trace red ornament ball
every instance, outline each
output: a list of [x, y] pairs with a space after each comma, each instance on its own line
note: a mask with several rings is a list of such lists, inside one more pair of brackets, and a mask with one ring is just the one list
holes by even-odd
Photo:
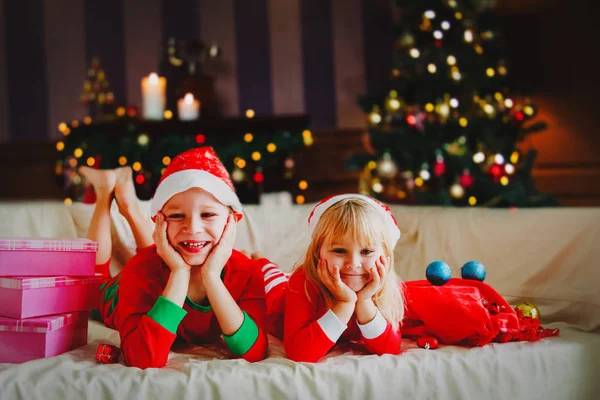
[[140, 185], [144, 183], [145, 181], [145, 177], [142, 175], [140, 174], [135, 177], [135, 179], [136, 183]]
[[196, 142], [199, 144], [203, 144], [205, 141], [205, 135], [201, 134], [197, 134], [195, 138]]
[[417, 344], [420, 348], [427, 349], [434, 349], [438, 348], [439, 344], [437, 338], [428, 336], [424, 336], [426, 337], [421, 337], [417, 339]]

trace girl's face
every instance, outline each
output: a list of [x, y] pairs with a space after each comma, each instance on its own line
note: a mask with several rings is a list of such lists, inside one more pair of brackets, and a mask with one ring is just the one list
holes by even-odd
[[174, 196], [166, 202], [162, 210], [167, 222], [167, 237], [171, 245], [182, 257], [186, 263], [192, 266], [202, 265], [211, 251], [219, 241], [226, 225], [228, 216], [231, 212], [230, 208], [219, 202], [211, 193], [199, 188], [192, 188]]
[[357, 243], [351, 238], [346, 237], [342, 239], [337, 239], [324, 242], [320, 250], [320, 258], [326, 261], [330, 269], [335, 265], [339, 266], [341, 280], [349, 287], [356, 292], [360, 291], [370, 280], [369, 270], [375, 266], [375, 262], [384, 252], [382, 244], [368, 246]]

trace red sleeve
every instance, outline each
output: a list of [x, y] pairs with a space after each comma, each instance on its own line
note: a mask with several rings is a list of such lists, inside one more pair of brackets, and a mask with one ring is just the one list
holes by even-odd
[[264, 324], [266, 310], [265, 301], [265, 294], [262, 273], [260, 267], [268, 262], [267, 259], [265, 263], [253, 263], [250, 276], [246, 282], [245, 287], [237, 303], [241, 310], [245, 312], [256, 323], [258, 330], [258, 335], [256, 341], [248, 351], [241, 356], [244, 359], [249, 362], [256, 362], [264, 359], [267, 352], [268, 342]]
[[136, 255], [129, 262], [123, 270], [120, 286], [120, 299], [118, 307], [118, 324], [121, 341], [122, 352], [128, 365], [141, 368], [159, 368], [166, 365], [171, 347], [176, 337], [176, 333], [169, 330], [147, 315], [153, 308], [164, 289], [164, 279], [162, 275], [162, 263], [159, 257], [150, 257], [146, 255]]
[[401, 332], [399, 328], [394, 330], [390, 322], [386, 320], [387, 325], [383, 333], [374, 338], [367, 339], [361, 334], [364, 343], [368, 350], [374, 354], [380, 355], [387, 354], [392, 354], [396, 355], [400, 353], [401, 345]]
[[319, 324], [318, 320], [324, 313], [319, 313], [319, 304], [322, 300], [314, 285], [308, 285], [310, 300], [308, 298], [305, 289], [306, 278], [302, 271], [297, 271], [290, 277], [284, 316], [284, 345], [288, 358], [294, 361], [316, 362], [325, 355], [336, 343], [330, 340]]

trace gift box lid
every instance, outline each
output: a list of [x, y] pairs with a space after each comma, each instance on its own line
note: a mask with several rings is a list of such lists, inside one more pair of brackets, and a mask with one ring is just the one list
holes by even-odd
[[72, 251], [97, 252], [98, 248], [98, 243], [87, 239], [80, 238], [74, 239], [33, 238], [0, 238], [0, 251], [5, 250], [47, 251]]
[[6, 277], [0, 278], [0, 288], [23, 290], [70, 286], [85, 285], [97, 283], [101, 283], [103, 279], [101, 274], [96, 274], [95, 276], [87, 277], [56, 276], [50, 277]]
[[11, 332], [42, 333], [46, 333], [51, 332], [69, 325], [76, 321], [79, 313], [71, 312], [72, 313], [59, 314], [47, 316], [23, 319], [19, 319], [0, 317], [0, 332], [6, 331]]

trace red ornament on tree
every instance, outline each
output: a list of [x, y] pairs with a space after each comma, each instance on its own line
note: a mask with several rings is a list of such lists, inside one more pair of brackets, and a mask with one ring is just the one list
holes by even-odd
[[264, 181], [264, 177], [263, 173], [259, 172], [257, 172], [254, 174], [254, 178], [253, 178], [255, 182], [260, 184], [261, 183]]
[[446, 166], [444, 162], [443, 161], [439, 161], [435, 163], [434, 168], [434, 174], [437, 176], [441, 176], [445, 173], [446, 169]]
[[488, 173], [492, 175], [492, 176], [496, 181], [500, 179], [502, 172], [502, 166], [498, 164], [494, 164], [488, 169]]
[[127, 114], [131, 117], [135, 117], [137, 113], [137, 111], [136, 107], [132, 106], [128, 106], [127, 109]]
[[463, 171], [463, 175], [459, 178], [459, 182], [462, 187], [466, 189], [472, 186], [474, 182], [474, 178], [473, 177], [468, 170]]
[[522, 111], [518, 111], [517, 113], [516, 111], [515, 118], [519, 121], [523, 121], [525, 117], [525, 115]]

